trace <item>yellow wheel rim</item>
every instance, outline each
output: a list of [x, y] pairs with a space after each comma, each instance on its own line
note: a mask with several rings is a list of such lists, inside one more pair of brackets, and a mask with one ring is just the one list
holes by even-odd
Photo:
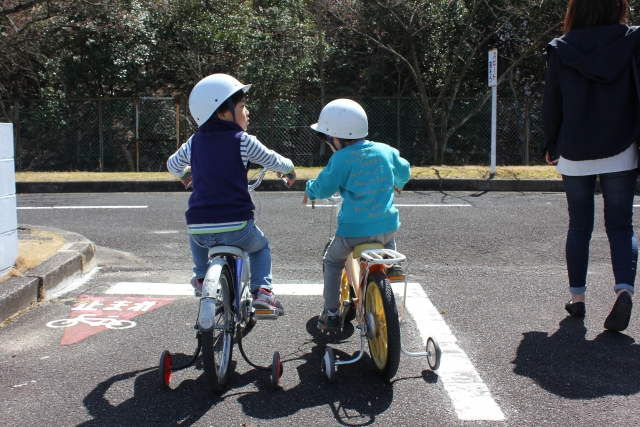
[[340, 306], [340, 310], [344, 310], [344, 306], [342, 302], [350, 300], [350, 287], [348, 281], [346, 270], [343, 269], [342, 274], [341, 283]]
[[375, 329], [375, 335], [373, 340], [369, 340], [369, 345], [372, 357], [376, 365], [380, 370], [384, 369], [387, 363], [388, 349], [388, 336], [386, 318], [382, 297], [378, 286], [373, 282], [369, 282], [366, 293], [366, 312], [373, 314]]

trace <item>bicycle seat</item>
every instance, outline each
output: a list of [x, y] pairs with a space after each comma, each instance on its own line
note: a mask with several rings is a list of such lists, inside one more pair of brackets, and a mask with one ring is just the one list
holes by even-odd
[[376, 249], [383, 249], [384, 245], [380, 243], [366, 243], [358, 245], [353, 249], [353, 253], [352, 255], [354, 259], [356, 259], [360, 257], [363, 251], [367, 250]]
[[230, 255], [241, 258], [243, 255], [243, 250], [240, 248], [232, 246], [227, 246], [221, 245], [219, 246], [215, 246], [209, 249], [208, 256], [210, 259], [216, 256], [221, 255]]

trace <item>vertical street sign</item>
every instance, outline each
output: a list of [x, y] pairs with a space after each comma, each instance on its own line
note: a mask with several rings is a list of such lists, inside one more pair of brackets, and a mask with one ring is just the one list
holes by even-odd
[[496, 170], [496, 137], [497, 115], [497, 97], [498, 53], [498, 49], [493, 49], [488, 52], [488, 86], [491, 87], [492, 93], [491, 125], [491, 166], [490, 177], [493, 178]]

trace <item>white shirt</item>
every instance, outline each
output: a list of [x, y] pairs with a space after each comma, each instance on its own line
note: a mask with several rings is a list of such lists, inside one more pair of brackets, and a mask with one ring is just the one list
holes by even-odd
[[583, 176], [626, 171], [638, 168], [638, 153], [637, 142], [633, 142], [631, 146], [621, 153], [611, 157], [601, 159], [577, 161], [573, 161], [560, 157], [556, 167], [556, 170], [563, 175], [572, 176]]

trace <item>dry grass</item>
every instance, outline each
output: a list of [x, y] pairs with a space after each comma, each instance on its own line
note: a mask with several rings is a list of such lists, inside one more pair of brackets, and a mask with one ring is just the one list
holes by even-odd
[[[16, 172], [16, 182], [57, 182], [80, 181], [154, 181], [175, 180], [175, 178], [167, 172], [116, 172], [112, 173], [92, 172]], [[482, 166], [418, 166], [412, 168], [412, 178], [431, 179], [489, 179], [490, 168]], [[555, 170], [554, 166], [503, 166], [496, 169], [496, 179], [560, 179], [560, 175]], [[299, 179], [308, 179], [315, 178], [322, 169], [321, 167], [297, 167], [296, 172]], [[266, 175], [266, 179], [275, 179], [275, 174], [270, 172]], [[251, 170], [249, 176], [253, 175], [255, 171]]]
[[65, 242], [64, 238], [58, 234], [39, 230], [31, 230], [29, 239], [21, 239], [19, 236], [18, 245], [18, 257], [14, 268], [0, 278], [0, 283], [11, 277], [21, 277], [26, 271], [35, 267], [53, 256], [57, 251]]

